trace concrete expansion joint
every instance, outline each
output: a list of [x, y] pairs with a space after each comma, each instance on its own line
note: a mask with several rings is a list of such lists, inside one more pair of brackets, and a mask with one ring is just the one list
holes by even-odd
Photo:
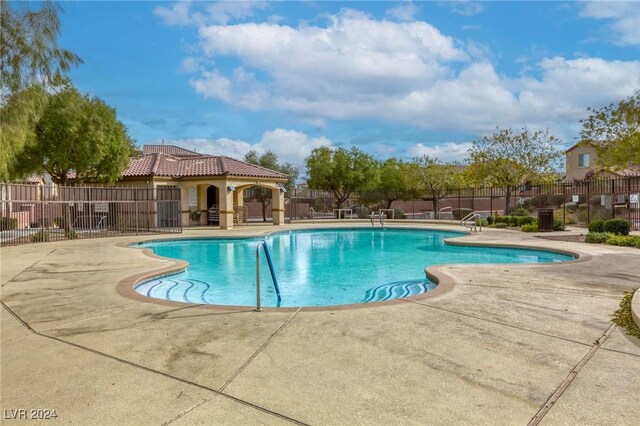
[[424, 302], [401, 298], [399, 300], [409, 303], [413, 303], [434, 309], [479, 320], [515, 329], [522, 331], [556, 339], [588, 347], [590, 345], [586, 343], [538, 331], [511, 324], [465, 313], [432, 305]]
[[537, 426], [540, 422], [555, 404], [564, 392], [570, 385], [584, 367], [613, 332], [617, 328], [616, 324], [611, 324], [601, 337], [596, 340], [588, 352], [572, 370], [569, 374], [556, 390], [551, 395], [537, 413], [533, 417], [530, 421], [527, 426]]
[[226, 381], [223, 385], [218, 391], [223, 392], [231, 383], [243, 370], [247, 368], [250, 363], [283, 331], [292, 321], [303, 308], [298, 308], [289, 319], [282, 324], [267, 340], [261, 347], [257, 349], [248, 360], [232, 375], [230, 379]]
[[[141, 370], [208, 391], [212, 392], [216, 396], [220, 396], [254, 409], [292, 423], [300, 425], [308, 426], [308, 424], [252, 403], [230, 395], [226, 394], [221, 391], [202, 384], [141, 365], [127, 360], [56, 337], [39, 332], [34, 329], [2, 301], [0, 299], [0, 305], [5, 309], [23, 326], [33, 334], [45, 338], [106, 358]], [[243, 366], [225, 385], [229, 383], [274, 339], [293, 319], [302, 308], [299, 308], [271, 337]], [[210, 398], [202, 401], [174, 418], [162, 424], [168, 424], [187, 414], [190, 411], [210, 400]]]

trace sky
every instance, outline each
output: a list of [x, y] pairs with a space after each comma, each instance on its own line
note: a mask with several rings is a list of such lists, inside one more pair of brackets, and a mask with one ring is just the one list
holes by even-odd
[[251, 148], [261, 153], [271, 150], [281, 159], [304, 169], [304, 159], [316, 147], [356, 147], [380, 159], [395, 157], [406, 159], [426, 154], [447, 162], [465, 160], [470, 144], [499, 128], [547, 129], [561, 139], [560, 149], [572, 146], [580, 135], [580, 120], [588, 117], [588, 107], [599, 108], [630, 96], [640, 85], [640, 2], [586, 2], [354, 1], [115, 2], [67, 1], [62, 4], [60, 45], [80, 55], [85, 62], [69, 74], [75, 86], [83, 92], [100, 98], [113, 107], [138, 145], [160, 143], [175, 144], [204, 153], [242, 158]]

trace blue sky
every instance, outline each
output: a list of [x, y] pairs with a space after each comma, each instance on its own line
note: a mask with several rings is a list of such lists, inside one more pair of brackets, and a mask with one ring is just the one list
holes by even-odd
[[100, 97], [113, 107], [139, 145], [164, 141], [203, 152], [241, 157], [250, 149], [274, 151], [283, 160], [300, 165], [313, 148], [321, 146], [355, 146], [382, 159], [393, 156], [407, 159], [425, 153], [447, 161], [463, 161], [470, 143], [499, 127], [550, 129], [567, 147], [575, 142], [587, 107], [600, 107], [629, 96], [640, 84], [640, 2], [382, 2], [293, 1], [285, 2], [244, 1], [226, 2], [69, 2], [63, 2], [61, 45], [80, 55], [86, 63], [71, 72], [72, 81], [82, 91]]

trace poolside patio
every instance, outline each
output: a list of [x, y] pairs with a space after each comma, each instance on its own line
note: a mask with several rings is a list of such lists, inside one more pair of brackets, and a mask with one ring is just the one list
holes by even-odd
[[[273, 310], [258, 313], [251, 309], [214, 308], [200, 305], [171, 306], [125, 298], [115, 290], [119, 282], [134, 275], [174, 266], [174, 261], [147, 256], [142, 250], [120, 246], [124, 243], [153, 239], [159, 236], [77, 240], [1, 248], [1, 403], [5, 422], [16, 409], [42, 409], [56, 410], [57, 421], [85, 424], [394, 424], [594, 424], [636, 425], [640, 420], [640, 339], [628, 336], [610, 321], [625, 291], [640, 287], [640, 249], [544, 240], [522, 232], [486, 229], [481, 232], [458, 239], [470, 243], [509, 244], [572, 250], [585, 254], [584, 261], [549, 265], [443, 266], [436, 269], [454, 282], [453, 290], [433, 298], [354, 308]], [[178, 238], [201, 236], [244, 236], [273, 232], [273, 227], [251, 225], [230, 231], [203, 228], [187, 229]], [[280, 230], [334, 225], [315, 224], [282, 225]], [[424, 224], [418, 226], [460, 230], [461, 226]], [[370, 226], [354, 220], [348, 226]], [[400, 220], [387, 226], [404, 226]]]

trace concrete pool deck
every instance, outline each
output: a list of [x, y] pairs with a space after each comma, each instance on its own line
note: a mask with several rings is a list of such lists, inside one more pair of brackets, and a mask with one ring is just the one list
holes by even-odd
[[[522, 232], [487, 229], [460, 239], [480, 243], [522, 245], [580, 251], [591, 255], [587, 261], [548, 265], [440, 266], [455, 284], [452, 290], [435, 298], [355, 309], [267, 311], [213, 309], [199, 305], [181, 307], [141, 302], [121, 296], [116, 290], [117, 284], [128, 277], [165, 267], [172, 262], [145, 255], [142, 250], [117, 246], [121, 243], [175, 236], [124, 237], [36, 244], [2, 248], [0, 334], [1, 348], [0, 395], [3, 423], [18, 424], [19, 408], [31, 419], [31, 409], [56, 410], [57, 421], [84, 424], [363, 424], [554, 424], [635, 425], [640, 421], [640, 339], [626, 335], [609, 321], [625, 292], [640, 286], [640, 249], [544, 240]], [[202, 236], [243, 236], [282, 230], [338, 224], [291, 224], [276, 228], [252, 225], [225, 232], [213, 229], [186, 229], [178, 238]], [[460, 226], [427, 225], [431, 228], [461, 230]], [[371, 226], [353, 221], [344, 225]]]

